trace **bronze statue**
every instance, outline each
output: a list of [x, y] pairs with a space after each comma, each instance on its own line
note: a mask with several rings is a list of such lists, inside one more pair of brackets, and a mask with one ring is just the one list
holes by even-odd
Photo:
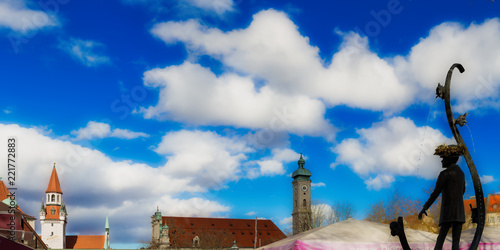
[[442, 167], [446, 169], [440, 172], [436, 185], [428, 200], [424, 205], [418, 216], [421, 220], [423, 214], [427, 215], [426, 211], [433, 203], [440, 194], [442, 194], [442, 200], [439, 223], [440, 229], [436, 244], [434, 249], [442, 249], [443, 243], [450, 228], [452, 228], [452, 250], [459, 249], [460, 237], [463, 223], [465, 222], [465, 215], [463, 199], [463, 195], [465, 191], [465, 177], [463, 172], [456, 163], [463, 151], [461, 147], [454, 145], [447, 146], [441, 145], [436, 148], [435, 155], [440, 155], [442, 159]]
[[[468, 249], [477, 249], [479, 245], [485, 224], [485, 210], [484, 197], [480, 178], [474, 163], [456, 125], [462, 126], [467, 123], [466, 119], [467, 113], [461, 115], [456, 119], [454, 119], [450, 101], [450, 93], [451, 77], [454, 69], [457, 68], [462, 74], [465, 70], [460, 63], [455, 63], [450, 68], [447, 74], [446, 79], [445, 86], [438, 84], [436, 91], [436, 97], [444, 99], [447, 119], [452, 133], [458, 146], [452, 147], [441, 146], [442, 153], [435, 152], [439, 155], [443, 155], [443, 167], [455, 165], [456, 159], [445, 160], [448, 156], [452, 156], [457, 153], [463, 156], [468, 166], [472, 179], [475, 193], [477, 208], [472, 208], [472, 222], [477, 224], [476, 230], [472, 241]], [[447, 232], [451, 226], [454, 228], [455, 234], [459, 236], [458, 224], [461, 224], [462, 218], [459, 217], [463, 210], [463, 200], [459, 208], [452, 208], [446, 209], [450, 214], [446, 214], [444, 207], [441, 211], [440, 220], [441, 230]], [[404, 250], [409, 250], [410, 248], [405, 236], [402, 218], [398, 218], [398, 222], [391, 222], [391, 233], [393, 236], [398, 235]], [[425, 211], [435, 199], [432, 194], [431, 197], [418, 216], [421, 218], [422, 214], [426, 214]], [[462, 200], [463, 190], [458, 199], [458, 190], [461, 188], [458, 186], [452, 185], [448, 188], [455, 189], [457, 204], [459, 199]], [[457, 175], [457, 168], [454, 168], [454, 174], [448, 173], [442, 175]], [[454, 237], [454, 241], [459, 241], [459, 237]], [[443, 185], [437, 182], [436, 186]], [[457, 230], [455, 230], [455, 224], [457, 224]], [[438, 235], [438, 241], [441, 239]], [[448, 206], [454, 206], [453, 204]], [[454, 152], [456, 150], [459, 152]], [[457, 209], [457, 211], [452, 210]]]

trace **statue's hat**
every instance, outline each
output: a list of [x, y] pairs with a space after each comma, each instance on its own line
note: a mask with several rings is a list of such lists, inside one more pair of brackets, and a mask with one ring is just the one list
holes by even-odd
[[465, 150], [463, 146], [455, 145], [449, 145], [443, 144], [436, 147], [434, 155], [438, 155], [442, 157], [447, 157], [460, 156], [464, 154]]

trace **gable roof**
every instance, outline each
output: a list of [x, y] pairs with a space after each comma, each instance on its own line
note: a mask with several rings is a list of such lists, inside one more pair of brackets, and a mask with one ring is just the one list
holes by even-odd
[[[183, 217], [177, 217], [163, 216], [162, 221], [163, 225], [167, 225], [169, 228], [170, 243], [172, 247], [192, 247], [194, 237], [199, 236], [201, 246], [204, 242], [207, 245], [213, 244], [216, 246], [231, 247], [235, 239], [238, 247], [243, 248], [251, 248], [254, 246], [255, 234], [255, 219], [239, 219], [217, 218]], [[259, 245], [263, 246], [282, 239], [286, 238], [285, 234], [270, 220], [263, 220], [259, 219], [257, 222], [257, 248]]]
[[51, 192], [52, 193], [58, 193], [63, 194], [62, 190], [61, 189], [60, 184], [55, 166], [55, 163], [54, 165], [51, 176], [49, 182], [46, 192], [47, 193]]
[[104, 242], [105, 240], [104, 235], [74, 235], [70, 236], [66, 236], [66, 248], [69, 249], [104, 249]]

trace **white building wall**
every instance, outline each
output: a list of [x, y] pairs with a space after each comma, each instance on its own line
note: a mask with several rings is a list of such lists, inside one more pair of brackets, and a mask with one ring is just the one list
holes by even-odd
[[50, 248], [55, 249], [64, 249], [65, 247], [65, 223], [64, 221], [54, 220], [43, 220], [45, 221], [41, 221], [41, 233], [42, 239], [46, 245]]

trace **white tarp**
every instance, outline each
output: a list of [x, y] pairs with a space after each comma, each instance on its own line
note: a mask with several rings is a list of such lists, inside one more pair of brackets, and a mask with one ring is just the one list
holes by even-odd
[[[402, 249], [398, 237], [390, 235], [389, 225], [386, 224], [350, 219], [345, 221], [325, 226], [304, 232], [270, 244], [258, 249], [267, 250], [304, 250], [308, 249], [313, 250], [345, 249], [360, 250], [369, 250], [376, 249], [385, 250]], [[434, 249], [434, 245], [438, 234], [405, 228], [405, 233], [411, 249]], [[496, 228], [485, 228], [482, 240], [479, 249], [500, 249], [500, 239], [500, 229]], [[460, 249], [468, 249], [470, 243], [474, 235], [475, 229], [463, 231], [461, 239]], [[451, 249], [451, 234], [446, 239], [443, 249]]]

